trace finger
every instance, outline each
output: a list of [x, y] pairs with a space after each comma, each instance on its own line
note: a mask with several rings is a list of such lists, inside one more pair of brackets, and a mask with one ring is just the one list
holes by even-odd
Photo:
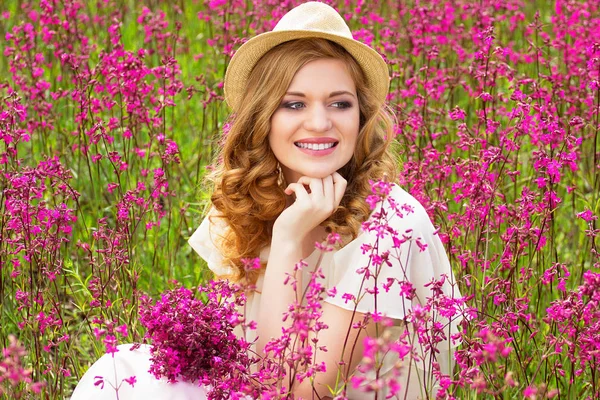
[[292, 183], [287, 186], [287, 187], [284, 192], [288, 195], [295, 194], [296, 198], [296, 201], [306, 202], [310, 202], [310, 198], [308, 193], [306, 189], [302, 183]]
[[346, 189], [347, 183], [347, 182], [338, 172], [334, 172], [332, 175], [333, 182], [335, 195], [335, 206], [338, 207], [344, 195]]
[[322, 180], [318, 178], [314, 178], [303, 176], [297, 182], [309, 186], [312, 197], [316, 200], [320, 200], [324, 198], [323, 184]]
[[332, 205], [334, 209], [338, 206], [335, 203], [335, 194], [333, 181], [333, 177], [330, 175], [324, 178], [323, 179], [323, 183], [324, 195], [325, 197], [327, 202]]

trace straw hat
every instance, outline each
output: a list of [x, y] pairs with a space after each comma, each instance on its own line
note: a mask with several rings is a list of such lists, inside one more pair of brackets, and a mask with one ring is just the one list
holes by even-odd
[[361, 67], [366, 76], [368, 84], [373, 87], [377, 96], [383, 105], [389, 88], [389, 74], [387, 64], [377, 52], [368, 46], [353, 39], [351, 31], [341, 16], [333, 8], [326, 4], [318, 2], [307, 2], [296, 7], [283, 16], [271, 32], [262, 33], [250, 39], [240, 47], [231, 59], [225, 75], [224, 88], [225, 100], [233, 110], [237, 109], [244, 95], [247, 80], [251, 71], [259, 59], [272, 48], [284, 42], [302, 38], [324, 38], [340, 44], [353, 56]]

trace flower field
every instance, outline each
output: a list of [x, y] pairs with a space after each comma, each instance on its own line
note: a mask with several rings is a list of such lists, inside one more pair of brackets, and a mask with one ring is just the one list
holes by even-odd
[[[299, 1], [141, 0], [3, 0], [0, 6], [0, 344], [0, 399], [67, 399], [86, 369], [116, 343], [140, 342], [147, 332], [140, 320], [140, 305], [168, 290], [207, 284], [213, 275], [186, 242], [206, 213], [209, 197], [202, 179], [211, 166], [229, 111], [223, 100], [223, 76], [231, 56], [246, 38], [268, 30]], [[356, 39], [373, 46], [388, 60], [392, 80], [388, 102], [397, 117], [396, 132], [401, 185], [426, 207], [445, 245], [464, 300], [460, 307], [465, 315], [454, 375], [441, 380], [443, 389], [430, 398], [481, 399], [600, 399], [600, 1], [453, 0], [449, 1], [346, 1], [328, 2], [346, 18]]]

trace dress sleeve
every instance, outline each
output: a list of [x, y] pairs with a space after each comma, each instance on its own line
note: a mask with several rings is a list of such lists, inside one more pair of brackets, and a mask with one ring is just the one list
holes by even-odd
[[212, 218], [212, 222], [209, 217], [215, 215], [214, 209], [212, 209], [204, 219], [201, 224], [188, 240], [189, 245], [207, 262], [208, 267], [218, 276], [223, 275], [229, 275], [233, 273], [232, 267], [224, 265], [223, 257], [219, 249], [218, 243], [223, 237], [226, 227], [226, 223], [218, 218]]
[[[372, 314], [376, 311], [386, 316], [398, 320], [405, 319], [411, 309], [416, 305], [424, 305], [432, 294], [430, 282], [434, 279], [439, 280], [445, 276], [441, 289], [446, 296], [454, 298], [461, 297], [454, 280], [454, 276], [443, 245], [422, 205], [413, 197], [395, 184], [388, 198], [378, 204], [374, 211], [385, 210], [387, 227], [383, 223], [370, 225], [366, 223], [360, 236], [333, 255], [332, 272], [327, 284], [331, 290], [334, 286], [336, 294], [324, 300], [329, 303], [350, 310]], [[435, 319], [448, 327], [451, 334], [457, 333], [458, 321], [443, 320], [439, 317]], [[411, 290], [411, 284], [415, 295], [412, 299], [407, 295]]]

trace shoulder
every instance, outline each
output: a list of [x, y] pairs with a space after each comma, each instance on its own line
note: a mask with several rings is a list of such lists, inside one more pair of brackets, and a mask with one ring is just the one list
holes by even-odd
[[388, 200], [392, 200], [399, 204], [409, 206], [412, 210], [420, 215], [427, 215], [426, 211], [423, 205], [413, 196], [397, 184], [391, 184], [391, 190], [388, 196]]
[[200, 225], [188, 240], [188, 244], [206, 261], [209, 268], [217, 275], [226, 275], [231, 274], [232, 270], [228, 266], [224, 265], [221, 249], [221, 242], [225, 236], [227, 227], [227, 223], [221, 218], [219, 213], [215, 209], [211, 209]]
[[433, 225], [425, 208], [417, 199], [397, 184], [392, 184], [389, 192], [386, 197], [381, 200], [373, 211], [370, 219], [379, 218], [378, 212], [382, 212], [381, 220], [385, 220], [386, 224], [398, 233], [401, 234], [407, 231], [418, 234], [431, 233], [434, 229]]

